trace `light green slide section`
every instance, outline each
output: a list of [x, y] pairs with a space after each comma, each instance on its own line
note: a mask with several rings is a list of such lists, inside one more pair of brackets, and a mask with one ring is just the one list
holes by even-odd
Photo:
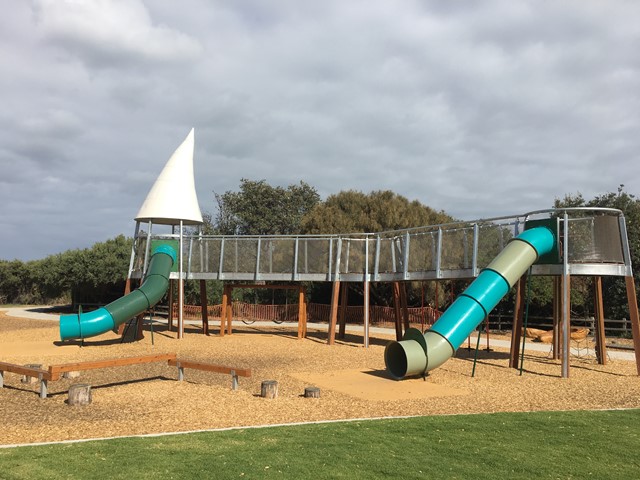
[[399, 380], [407, 376], [421, 375], [440, 366], [448, 360], [462, 343], [488, 315], [510, 289], [539, 257], [557, 248], [557, 241], [552, 231], [545, 226], [540, 226], [525, 231], [510, 242], [453, 303], [424, 335], [418, 330], [411, 328], [406, 331], [402, 340], [389, 343], [385, 350], [385, 362], [387, 370], [392, 377]]

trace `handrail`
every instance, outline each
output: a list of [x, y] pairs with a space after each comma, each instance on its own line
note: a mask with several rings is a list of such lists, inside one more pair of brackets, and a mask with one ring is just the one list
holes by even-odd
[[[603, 207], [568, 207], [536, 210], [521, 214], [452, 222], [371, 233], [259, 235], [204, 235], [200, 232], [194, 235], [182, 235], [189, 240], [218, 247], [214, 254], [207, 245], [207, 254], [211, 261], [191, 263], [191, 257], [202, 249], [192, 248], [186, 249], [184, 261], [190, 266], [185, 278], [263, 281], [267, 280], [302, 281], [330, 280], [361, 281], [387, 281], [471, 278], [476, 277], [485, 266], [487, 254], [503, 247], [503, 243], [519, 233], [522, 225], [533, 217], [547, 215], [550, 219], [572, 213], [591, 214], [593, 219], [603, 214], [618, 217], [620, 241], [624, 248], [627, 243], [623, 211], [618, 209]], [[628, 275], [632, 271], [629, 256], [625, 254], [622, 261], [599, 261], [596, 257], [581, 261], [574, 273], [588, 275]], [[179, 234], [140, 232], [139, 236], [149, 241], [181, 238]], [[278, 255], [261, 256], [261, 247], [269, 242], [276, 244]], [[539, 268], [535, 267], [536, 274], [552, 274], [553, 267]], [[305, 262], [298, 261], [299, 248], [305, 248]], [[315, 257], [310, 260], [306, 250], [314, 242], [318, 242], [310, 249]], [[224, 248], [232, 241], [239, 249]], [[369, 248], [369, 241], [375, 242], [376, 248]]]

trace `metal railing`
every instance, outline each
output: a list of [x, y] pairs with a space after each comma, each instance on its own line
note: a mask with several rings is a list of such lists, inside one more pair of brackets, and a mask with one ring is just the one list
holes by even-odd
[[[624, 216], [620, 210], [601, 208], [570, 208], [534, 211], [527, 214], [459, 222], [375, 233], [329, 235], [231, 236], [192, 234], [148, 234], [136, 229], [130, 277], [141, 278], [149, 258], [150, 242], [182, 242], [182, 270], [184, 279], [211, 279], [241, 281], [343, 281], [349, 282], [456, 279], [476, 277], [504, 247], [508, 241], [523, 231], [530, 220], [544, 220], [556, 230], [559, 245], [567, 242], [568, 257], [564, 258], [564, 248], [557, 249], [560, 262], [533, 266], [533, 275], [561, 275], [565, 266], [572, 275], [631, 276], [631, 264]], [[172, 274], [172, 278], [179, 278], [177, 269]]]

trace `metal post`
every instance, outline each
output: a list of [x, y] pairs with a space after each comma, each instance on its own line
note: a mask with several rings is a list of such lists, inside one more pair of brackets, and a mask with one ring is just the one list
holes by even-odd
[[220, 250], [220, 254], [218, 270], [218, 279], [221, 280], [223, 279], [224, 256], [225, 238], [226, 237], [222, 237], [221, 240]]
[[403, 258], [403, 277], [405, 280], [409, 278], [409, 272], [408, 274], [409, 264], [409, 258], [410, 240], [410, 236], [408, 230], [405, 235], [404, 247]]
[[152, 222], [150, 219], [148, 223], [147, 241], [145, 247], [145, 252], [143, 265], [142, 270], [142, 275], [143, 279], [146, 273], [148, 258], [150, 249], [151, 241], [152, 226]]
[[342, 238], [339, 237], [337, 240], [336, 251], [335, 270], [334, 277], [334, 281], [336, 280], [340, 281], [340, 264], [342, 249]]
[[200, 273], [201, 273], [205, 272], [204, 253], [203, 245], [202, 230], [202, 226], [198, 226], [198, 238], [199, 242], [200, 264]]
[[441, 265], [442, 243], [442, 230], [439, 226], [437, 235], [436, 256], [436, 264], [435, 268], [436, 272], [436, 278], [441, 278], [442, 274], [441, 273]]
[[190, 235], [189, 238], [189, 245], [187, 255], [188, 258], [187, 263], [187, 278], [190, 276], [192, 267], [192, 259], [193, 245], [194, 237]]
[[333, 238], [329, 239], [328, 266], [328, 275], [327, 280], [331, 280], [332, 275], [333, 253]]
[[132, 244], [131, 254], [129, 267], [127, 277], [127, 279], [130, 279], [133, 271], [137, 243], [138, 239], [140, 223], [139, 221], [136, 221], [136, 225]]
[[374, 263], [374, 267], [373, 280], [378, 280], [379, 278], [379, 269], [381, 240], [379, 235], [376, 235], [375, 254]]
[[478, 270], [478, 255], [479, 233], [479, 227], [477, 223], [473, 225], [473, 242], [472, 265], [472, 276], [477, 277], [479, 273]]
[[298, 257], [299, 241], [298, 237], [296, 237], [294, 243], [294, 256], [293, 275], [293, 279], [294, 281], [298, 279]]
[[183, 222], [184, 221], [180, 220], [179, 229], [180, 227], [179, 236], [179, 267], [178, 306], [178, 337], [179, 339], [183, 338], [184, 330], [184, 320], [183, 316], [184, 302], [184, 287], [183, 264]]
[[562, 327], [562, 378], [569, 378], [570, 333], [569, 323], [570, 321], [570, 287], [569, 264], [568, 260], [569, 252], [569, 227], [568, 214], [565, 210], [563, 220], [564, 234], [563, 257], [563, 279], [562, 286], [563, 290]]
[[261, 237], [258, 237], [257, 242], [256, 260], [255, 267], [254, 280], [257, 281], [260, 279], [259, 271], [260, 269], [261, 246]]
[[369, 241], [368, 236], [365, 240], [365, 256], [364, 289], [364, 296], [363, 300], [364, 306], [363, 310], [364, 332], [364, 344], [365, 348], [369, 347], [369, 279]]

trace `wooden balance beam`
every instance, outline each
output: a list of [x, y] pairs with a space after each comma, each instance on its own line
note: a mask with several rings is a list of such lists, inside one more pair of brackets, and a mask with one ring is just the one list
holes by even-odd
[[27, 367], [22, 365], [12, 364], [4, 362], [0, 362], [0, 388], [4, 388], [4, 373], [8, 372], [31, 377], [38, 378], [40, 385], [40, 398], [46, 398], [47, 394], [47, 383], [51, 377], [49, 371], [38, 368]]
[[116, 367], [140, 364], [166, 361], [174, 359], [178, 356], [174, 353], [169, 353], [165, 354], [161, 354], [133, 357], [128, 357], [115, 359], [70, 363], [50, 366], [49, 369], [52, 381], [58, 380], [64, 372], [77, 371], [83, 371], [96, 369]]
[[177, 359], [177, 353], [160, 354], [93, 361], [80, 362], [52, 365], [47, 370], [20, 365], [0, 362], [0, 388], [4, 387], [4, 372], [8, 372], [38, 378], [40, 382], [40, 398], [47, 398], [47, 381], [58, 381], [65, 372], [89, 370], [167, 361], [168, 365], [178, 367], [178, 381], [182, 381], [184, 377], [184, 368], [189, 368], [232, 375], [232, 389], [238, 390], [238, 376], [251, 377], [251, 369], [239, 369], [231, 367]]
[[167, 361], [169, 365], [178, 367], [178, 380], [181, 381], [184, 379], [184, 369], [187, 368], [226, 374], [230, 374], [232, 378], [232, 390], [238, 390], [238, 376], [251, 377], [251, 369], [238, 369], [233, 367], [189, 361], [175, 359], [171, 359]]

